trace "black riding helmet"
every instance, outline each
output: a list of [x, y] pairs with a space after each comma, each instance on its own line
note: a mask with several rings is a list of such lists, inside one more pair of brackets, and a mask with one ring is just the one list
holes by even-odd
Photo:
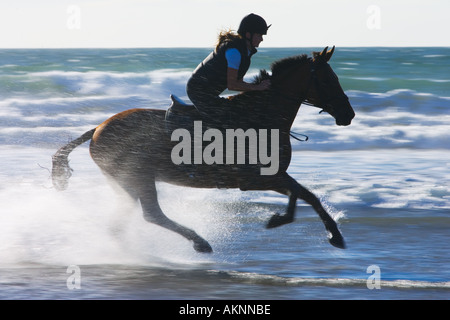
[[253, 35], [255, 33], [266, 35], [268, 29], [271, 25], [268, 26], [266, 22], [261, 16], [251, 13], [243, 18], [239, 26], [238, 33], [240, 35], [245, 38], [246, 32], [248, 32]]

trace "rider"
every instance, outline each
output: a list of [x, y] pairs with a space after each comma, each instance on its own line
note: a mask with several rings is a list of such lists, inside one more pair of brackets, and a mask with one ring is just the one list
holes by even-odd
[[187, 84], [187, 93], [189, 98], [193, 103], [204, 119], [208, 119], [213, 122], [218, 121], [222, 125], [233, 124], [236, 120], [233, 114], [240, 114], [238, 106], [231, 106], [228, 99], [218, 96], [226, 90], [241, 91], [265, 90], [270, 87], [270, 80], [265, 80], [258, 84], [253, 84], [245, 82], [243, 78], [249, 68], [252, 55], [256, 53], [259, 45], [263, 40], [263, 35], [266, 35], [269, 27], [263, 18], [253, 13], [244, 17], [241, 22], [237, 33], [230, 31], [220, 33], [217, 46], [214, 51], [207, 56], [198, 66], [193, 73]]

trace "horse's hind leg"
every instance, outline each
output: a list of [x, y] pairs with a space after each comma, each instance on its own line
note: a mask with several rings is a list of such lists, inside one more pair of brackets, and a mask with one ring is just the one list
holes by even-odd
[[194, 242], [194, 249], [199, 252], [207, 253], [212, 252], [212, 249], [208, 242], [199, 236], [196, 232], [177, 223], [169, 219], [162, 211], [158, 203], [156, 187], [154, 182], [148, 182], [143, 186], [141, 185], [139, 189], [139, 197], [143, 211], [144, 217], [147, 221], [173, 231]]

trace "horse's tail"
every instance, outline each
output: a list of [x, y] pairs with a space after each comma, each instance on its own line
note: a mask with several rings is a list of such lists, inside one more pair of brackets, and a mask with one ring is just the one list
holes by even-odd
[[96, 129], [92, 129], [84, 134], [78, 138], [70, 142], [66, 145], [60, 148], [52, 157], [52, 179], [53, 185], [57, 190], [61, 191], [66, 189], [68, 185], [68, 181], [72, 174], [72, 170], [69, 165], [68, 155], [77, 147], [83, 143], [91, 139]]

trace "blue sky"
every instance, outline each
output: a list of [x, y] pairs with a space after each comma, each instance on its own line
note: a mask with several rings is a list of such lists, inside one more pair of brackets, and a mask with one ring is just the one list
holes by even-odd
[[450, 46], [450, 20], [447, 16], [450, 12], [450, 0], [407, 1], [401, 0], [308, 0], [105, 0], [3, 0], [0, 4], [0, 48], [107, 47], [213, 47], [220, 29], [237, 28], [242, 17], [252, 12], [262, 15], [268, 22], [273, 24], [260, 47], [321, 47], [330, 45], [343, 46]]

